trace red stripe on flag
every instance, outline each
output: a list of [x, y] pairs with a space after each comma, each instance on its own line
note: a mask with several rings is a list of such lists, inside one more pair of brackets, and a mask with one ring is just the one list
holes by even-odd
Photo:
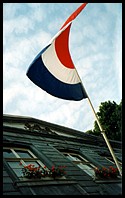
[[77, 7], [79, 8], [70, 15], [70, 16], [63, 25], [60, 29], [61, 29], [65, 26], [71, 21], [75, 19], [77, 16], [83, 9], [86, 5], [88, 3], [84, 3], [79, 7]]
[[73, 69], [74, 67], [74, 65], [71, 58], [68, 45], [69, 39], [69, 33], [71, 25], [71, 24], [56, 38], [55, 43], [55, 47], [56, 53], [60, 61], [65, 67]]

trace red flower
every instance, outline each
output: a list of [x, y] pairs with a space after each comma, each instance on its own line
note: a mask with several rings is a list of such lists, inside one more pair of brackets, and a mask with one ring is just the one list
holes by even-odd
[[23, 167], [22, 169], [24, 177], [31, 178], [39, 178], [47, 176], [50, 176], [54, 178], [57, 176], [62, 176], [66, 174], [66, 172], [64, 172], [64, 168], [67, 166], [60, 166], [56, 167], [53, 165], [51, 169], [52, 170], [44, 170], [48, 167], [44, 166], [44, 169], [39, 169], [41, 168], [40, 166], [36, 167], [35, 166], [34, 164], [30, 164], [28, 165]]
[[22, 162], [20, 161], [19, 165], [22, 165]]
[[51, 170], [54, 171], [55, 170], [55, 166], [52, 166]]

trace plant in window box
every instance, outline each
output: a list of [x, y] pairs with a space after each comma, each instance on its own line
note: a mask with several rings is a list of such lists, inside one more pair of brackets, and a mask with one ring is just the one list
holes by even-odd
[[27, 178], [41, 178], [42, 176], [42, 170], [40, 170], [40, 167], [36, 167], [32, 164], [30, 164], [28, 165], [23, 167], [22, 170], [23, 176]]
[[[67, 166], [57, 166], [59, 167], [52, 166], [52, 167], [49, 171], [45, 165], [44, 168], [41, 169], [40, 165], [39, 167], [35, 167], [35, 165], [31, 164], [28, 165], [23, 167], [22, 169], [23, 177], [30, 178], [28, 179], [33, 178], [38, 178], [40, 179], [42, 177], [53, 177], [55, 179], [56, 177], [60, 177], [65, 175], [66, 173], [64, 169]], [[22, 165], [21, 161], [20, 164], [21, 165]]]
[[65, 170], [66, 166], [56, 166], [58, 167], [52, 166], [51, 170], [49, 171], [49, 175], [54, 178], [64, 176], [66, 174]]
[[117, 178], [118, 174], [119, 174], [118, 169], [111, 166], [108, 168], [104, 167], [100, 168], [97, 168], [93, 171], [95, 171], [95, 174], [96, 178], [105, 179]]

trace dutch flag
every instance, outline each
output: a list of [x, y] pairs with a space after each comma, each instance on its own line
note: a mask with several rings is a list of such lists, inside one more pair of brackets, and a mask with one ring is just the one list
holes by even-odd
[[82, 10], [86, 5], [88, 3], [83, 3], [67, 20], [61, 28], [59, 32], [55, 35], [51, 41], [35, 58], [29, 67], [27, 73], [28, 78], [35, 84], [39, 87], [44, 90], [48, 93], [54, 96], [62, 99], [78, 101], [84, 99], [82, 98], [87, 98], [87, 95], [82, 85], [81, 81], [73, 63], [70, 55], [68, 42], [69, 44], [69, 34], [72, 22], [76, 17]]

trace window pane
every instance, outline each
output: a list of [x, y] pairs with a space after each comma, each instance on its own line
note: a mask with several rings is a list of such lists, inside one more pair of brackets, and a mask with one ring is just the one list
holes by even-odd
[[72, 161], [76, 161], [74, 157], [70, 155], [65, 156], [70, 160]]
[[84, 160], [79, 157], [80, 156], [72, 155], [71, 153], [71, 155], [74, 159], [76, 161], [81, 161], [82, 159], [82, 161]]
[[32, 157], [28, 151], [19, 150], [15, 150], [16, 152], [20, 157], [21, 158], [32, 158]]
[[9, 164], [11, 168], [19, 168], [24, 167], [19, 164], [21, 162], [17, 161], [19, 162], [8, 162], [8, 164]]
[[12, 152], [10, 149], [5, 149], [3, 152], [3, 157], [6, 158], [16, 158], [16, 157]]
[[19, 168], [17, 169], [13, 169], [13, 170], [16, 174], [18, 177], [19, 177], [23, 176], [22, 169], [23, 168]]
[[92, 167], [88, 165], [86, 165], [82, 163], [78, 162], [80, 161], [85, 162], [85, 163], [89, 161], [85, 160], [79, 156], [74, 154], [68, 154], [70, 155], [65, 154], [67, 158], [74, 162], [74, 163], [77, 162], [79, 163], [75, 164], [89, 175], [93, 177], [94, 175], [94, 171]]
[[85, 165], [84, 165], [80, 163], [78, 166], [88, 174], [88, 175], [93, 176], [94, 176], [94, 172], [93, 168], [89, 167], [91, 166]]

